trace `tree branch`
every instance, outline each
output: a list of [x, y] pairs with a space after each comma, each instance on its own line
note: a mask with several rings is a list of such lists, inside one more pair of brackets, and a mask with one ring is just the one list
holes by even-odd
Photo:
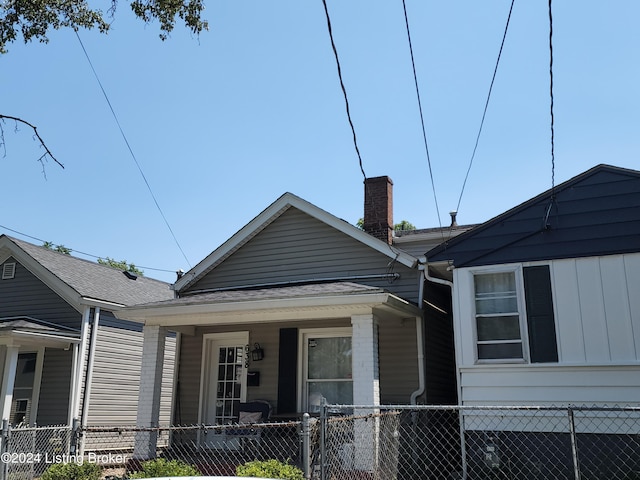
[[[22, 119], [17, 117], [0, 114], [0, 120], [8, 119], [16, 122], [16, 124], [19, 123], [26, 125], [32, 129], [35, 137], [39, 142], [41, 146], [45, 151], [45, 153], [41, 155], [38, 161], [42, 163], [48, 156], [57, 164], [64, 169], [64, 165], [53, 155], [42, 138], [39, 134], [36, 126]], [[0, 122], [0, 145], [3, 146], [6, 156], [6, 148], [4, 136], [4, 131]]]

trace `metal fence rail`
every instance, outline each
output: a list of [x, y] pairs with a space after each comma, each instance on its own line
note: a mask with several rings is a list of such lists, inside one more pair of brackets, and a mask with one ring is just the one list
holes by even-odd
[[319, 415], [299, 421], [250, 424], [169, 426], [148, 429], [129, 426], [109, 427], [10, 427], [5, 424], [2, 431], [0, 480], [36, 479], [53, 463], [90, 462], [103, 467], [103, 478], [121, 479], [141, 466], [140, 450], [135, 447], [153, 437], [157, 446], [149, 456], [181, 460], [194, 466], [204, 475], [235, 475], [235, 467], [249, 461], [275, 459], [302, 467], [306, 477], [320, 480], [469, 479], [640, 480], [640, 408], [532, 407], [472, 407], [324, 405]]

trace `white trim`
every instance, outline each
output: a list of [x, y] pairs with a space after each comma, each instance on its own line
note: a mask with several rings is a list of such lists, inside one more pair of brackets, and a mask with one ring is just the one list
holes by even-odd
[[38, 410], [42, 376], [45, 352], [45, 347], [39, 347], [36, 352], [36, 366], [34, 374], [34, 378], [32, 392], [31, 405], [29, 423], [31, 426], [36, 424]]
[[16, 262], [8, 262], [3, 264], [2, 275], [2, 280], [6, 280], [15, 278], [16, 266]]
[[[248, 345], [249, 339], [249, 331], [236, 331], [234, 332], [212, 333], [203, 335], [201, 372], [199, 399], [198, 418], [198, 423], [201, 424], [205, 421], [206, 411], [209, 401], [210, 374], [212, 359], [211, 342], [222, 341], [229, 339], [243, 338], [243, 345]], [[247, 368], [243, 368], [243, 374], [241, 390], [242, 401], [246, 399], [246, 372]]]
[[410, 268], [414, 268], [418, 264], [418, 259], [370, 235], [345, 221], [340, 219], [329, 213], [291, 193], [285, 193], [194, 267], [180, 278], [174, 285], [175, 290], [182, 290], [192, 284], [255, 236], [290, 208], [295, 208], [307, 214], [364, 244]]
[[298, 373], [297, 386], [298, 384], [297, 401], [297, 407], [298, 411], [302, 411], [306, 402], [305, 387], [308, 367], [307, 340], [309, 337], [322, 338], [347, 337], [353, 337], [353, 327], [327, 327], [321, 328], [299, 329], [298, 334], [298, 365], [297, 369]]
[[[508, 265], [497, 265], [469, 268], [468, 271], [471, 284], [470, 287], [472, 307], [472, 327], [474, 342], [474, 358], [476, 364], [507, 363], [530, 363], [527, 319], [524, 286], [522, 268], [522, 264], [510, 264]], [[515, 282], [517, 307], [520, 330], [520, 341], [522, 345], [522, 358], [480, 359], [478, 353], [478, 346], [482, 342], [478, 340], [477, 323], [478, 314], [476, 313], [475, 290], [475, 276], [484, 275], [497, 274], [499, 273], [513, 273]], [[492, 340], [491, 344], [500, 343]], [[516, 343], [514, 342], [505, 342], [508, 343]]]

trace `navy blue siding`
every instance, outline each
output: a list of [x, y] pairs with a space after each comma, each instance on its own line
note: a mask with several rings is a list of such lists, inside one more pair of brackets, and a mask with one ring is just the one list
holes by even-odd
[[548, 191], [521, 205], [430, 251], [427, 255], [430, 262], [453, 260], [456, 267], [498, 264], [518, 262], [605, 255], [634, 252], [640, 250], [640, 172], [600, 165], [562, 184], [555, 189], [555, 203], [551, 202], [552, 192]]

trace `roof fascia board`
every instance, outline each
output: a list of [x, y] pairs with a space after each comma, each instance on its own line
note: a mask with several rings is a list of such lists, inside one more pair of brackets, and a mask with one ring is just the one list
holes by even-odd
[[[267, 312], [276, 312], [279, 317], [284, 315], [288, 311], [312, 310], [319, 311], [321, 316], [326, 318], [332, 316], [329, 312], [333, 310], [342, 310], [346, 308], [364, 308], [369, 309], [381, 307], [403, 312], [410, 316], [420, 315], [419, 309], [414, 305], [388, 292], [371, 294], [339, 295], [332, 295], [317, 297], [299, 297], [287, 299], [275, 299], [234, 302], [206, 303], [187, 305], [182, 304], [169, 306], [130, 307], [118, 312], [114, 312], [117, 318], [130, 319], [143, 322], [148, 325], [150, 320], [155, 324], [164, 324], [163, 317], [167, 320], [167, 325], [179, 318], [184, 317], [185, 323], [189, 323], [188, 316], [201, 315], [224, 315], [259, 314], [263, 315]], [[339, 314], [344, 317], [344, 312]]]
[[225, 258], [261, 231], [291, 207], [295, 208], [346, 234], [370, 247], [410, 268], [414, 268], [417, 263], [416, 258], [374, 237], [295, 195], [287, 192], [280, 197], [189, 271], [174, 284], [174, 289], [179, 291], [187, 287], [196, 281], [213, 267], [219, 261]]
[[6, 248], [11, 252], [10, 256], [14, 258], [24, 267], [75, 309], [82, 314], [83, 310], [82, 297], [78, 292], [46, 268], [34, 258], [7, 237], [4, 236], [0, 238], [0, 248]]

